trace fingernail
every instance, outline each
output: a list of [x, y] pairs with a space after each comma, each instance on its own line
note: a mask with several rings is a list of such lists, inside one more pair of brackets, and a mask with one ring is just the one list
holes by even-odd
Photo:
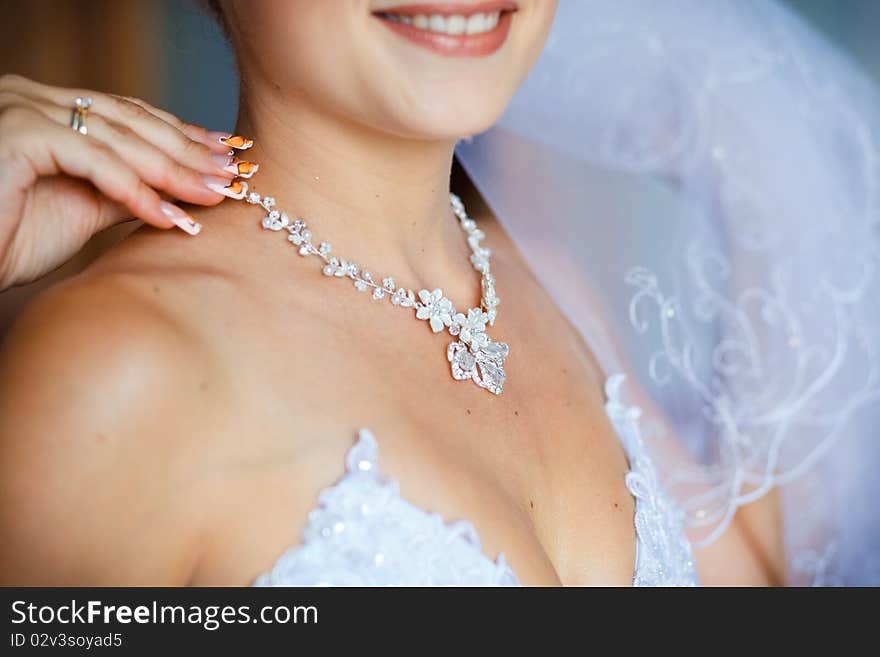
[[259, 165], [235, 157], [222, 168], [226, 171], [242, 178], [249, 179], [259, 170]]
[[224, 136], [220, 136], [218, 141], [232, 148], [239, 150], [245, 150], [251, 148], [254, 143], [252, 139], [249, 139], [239, 135], [229, 135], [228, 133]]
[[239, 200], [243, 199], [247, 192], [248, 186], [244, 181], [236, 180], [229, 181], [222, 178], [211, 176], [203, 176], [203, 181], [206, 186], [213, 191], [232, 199]]
[[227, 139], [232, 136], [230, 132], [222, 131], [205, 131], [205, 143], [215, 152], [220, 152], [221, 149], [229, 150], [229, 147], [224, 144], [223, 140]]
[[197, 235], [201, 231], [202, 225], [196, 221], [189, 215], [181, 209], [175, 205], [165, 201], [161, 201], [160, 206], [163, 213], [178, 227], [185, 232], [191, 235]]
[[216, 142], [222, 142], [232, 136], [231, 133], [223, 131], [207, 131], [207, 136], [211, 141]]
[[230, 169], [230, 165], [234, 162], [234, 157], [229, 154], [222, 154], [216, 153], [211, 155], [212, 161], [217, 165], [218, 169], [232, 173], [236, 172]]

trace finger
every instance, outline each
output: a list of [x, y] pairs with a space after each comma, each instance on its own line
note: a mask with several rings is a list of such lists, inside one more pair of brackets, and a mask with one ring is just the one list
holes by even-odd
[[232, 136], [230, 132], [210, 130], [203, 127], [185, 122], [170, 112], [155, 107], [140, 99], [126, 96], [115, 96], [119, 99], [138, 105], [158, 118], [179, 130], [193, 140], [205, 144], [213, 151], [220, 154], [227, 153], [231, 148], [223, 141]]
[[162, 200], [157, 192], [140, 179], [137, 173], [114, 151], [97, 140], [85, 138], [77, 132], [49, 120], [42, 114], [28, 107], [19, 106], [5, 109], [0, 116], [0, 142], [4, 162], [7, 157], [25, 161], [31, 168], [32, 178], [62, 174], [90, 181], [98, 191], [109, 199], [126, 207], [133, 216], [159, 228], [168, 228], [175, 224], [190, 233], [197, 232], [194, 227], [198, 223], [180, 209]]
[[253, 140], [224, 132], [210, 131], [200, 127], [185, 123], [170, 113], [153, 107], [143, 101], [136, 99], [107, 95], [113, 102], [95, 113], [115, 122], [127, 126], [147, 139], [169, 155], [185, 163], [189, 163], [189, 153], [193, 152], [195, 163], [190, 166], [214, 175], [250, 177], [259, 169], [258, 164], [234, 156], [235, 150], [245, 150], [253, 146]]
[[254, 140], [240, 135], [236, 135], [227, 131], [220, 131], [208, 130], [200, 126], [186, 123], [168, 111], [157, 108], [141, 99], [124, 96], [114, 96], [119, 99], [135, 104], [173, 126], [194, 140], [202, 142], [216, 152], [231, 154], [235, 151], [249, 150], [254, 144]]
[[[192, 139], [174, 125], [163, 120], [140, 105], [118, 96], [97, 92], [54, 87], [16, 76], [7, 76], [0, 80], [0, 91], [5, 90], [22, 95], [40, 104], [47, 101], [66, 112], [61, 114], [64, 124], [68, 124], [74, 97], [87, 95], [93, 99], [89, 117], [99, 116], [127, 126], [168, 155], [198, 170], [222, 176], [230, 166], [229, 148], [218, 141], [219, 137], [209, 138], [205, 130], [203, 137], [206, 143]], [[178, 125], [183, 123], [174, 116], [174, 120]]]
[[216, 191], [218, 185], [225, 186], [232, 176], [225, 172], [223, 177], [204, 174], [181, 163], [146, 141], [128, 127], [104, 120], [99, 116], [89, 118], [89, 136], [103, 143], [123, 159], [145, 183], [177, 199], [191, 203], [202, 205], [214, 205], [223, 200], [224, 196]]
[[[100, 117], [90, 115], [88, 119], [88, 138], [97, 140], [113, 150], [130, 166], [145, 183], [175, 198], [191, 203], [203, 205], [215, 205], [225, 198], [221, 192], [216, 191], [218, 186], [224, 187], [233, 174], [224, 171], [223, 177], [203, 174], [173, 159], [124, 125], [115, 124]], [[17, 99], [20, 104], [27, 106], [59, 124], [63, 124], [66, 110], [51, 103]], [[0, 96], [0, 108], [7, 101]]]
[[182, 129], [183, 122], [166, 112], [170, 120], [165, 120], [140, 103], [107, 94], [99, 94], [97, 98], [93, 97], [92, 112], [114, 121], [125, 124], [146, 137], [170, 155], [177, 157], [200, 157], [202, 162], [213, 162], [212, 154], [223, 156], [231, 150], [220, 141], [221, 132], [212, 139], [204, 129], [189, 128], [189, 132], [199, 138], [195, 139]]

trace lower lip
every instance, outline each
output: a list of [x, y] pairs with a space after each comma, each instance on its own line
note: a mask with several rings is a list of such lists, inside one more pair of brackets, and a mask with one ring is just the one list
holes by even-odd
[[492, 54], [500, 48], [506, 40], [514, 11], [503, 11], [500, 16], [497, 25], [490, 31], [478, 34], [466, 35], [451, 35], [418, 28], [398, 22], [394, 22], [379, 18], [388, 28], [419, 46], [445, 56], [483, 57]]

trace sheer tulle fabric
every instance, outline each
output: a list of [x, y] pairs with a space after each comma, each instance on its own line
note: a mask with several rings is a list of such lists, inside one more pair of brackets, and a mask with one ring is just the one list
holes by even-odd
[[789, 583], [880, 584], [880, 515], [872, 510], [880, 485], [874, 473], [880, 462], [880, 198], [880, 105], [876, 92], [856, 68], [779, 4], [760, 1], [562, 0], [546, 51], [498, 126], [458, 147], [459, 158], [551, 294], [592, 345], [608, 373], [627, 372], [629, 400], [642, 408], [642, 439], [651, 451], [661, 479], [685, 512], [693, 539], [708, 544], [724, 531], [736, 509], [783, 483]]

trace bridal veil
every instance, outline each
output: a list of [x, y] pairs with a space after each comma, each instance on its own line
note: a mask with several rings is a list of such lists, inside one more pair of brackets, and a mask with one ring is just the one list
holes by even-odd
[[880, 514], [873, 508], [880, 490], [880, 271], [880, 97], [856, 66], [781, 5], [769, 0], [561, 0], [546, 50], [500, 122], [491, 130], [457, 146], [459, 159], [553, 297], [590, 344], [608, 374], [626, 373], [625, 395], [642, 409], [642, 431], [669, 489], [688, 513], [691, 537], [698, 547], [719, 537], [737, 509], [781, 485], [790, 584], [880, 584]]

